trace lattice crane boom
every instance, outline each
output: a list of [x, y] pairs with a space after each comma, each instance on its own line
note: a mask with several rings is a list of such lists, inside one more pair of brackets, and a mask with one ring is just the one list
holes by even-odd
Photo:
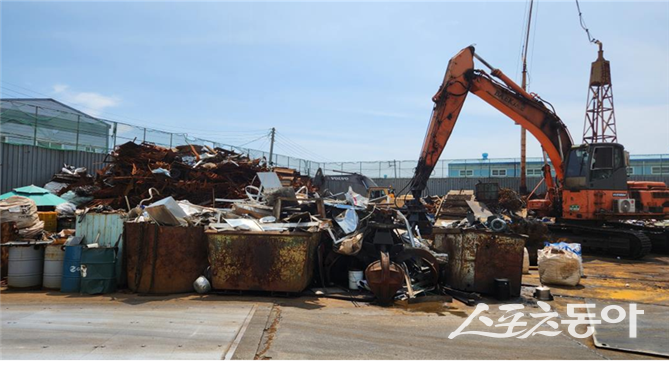
[[599, 47], [598, 56], [597, 60], [592, 63], [584, 125], [583, 138], [583, 143], [612, 142], [617, 142], [617, 134], [610, 66], [610, 62], [603, 57], [603, 46], [600, 41], [596, 41]]

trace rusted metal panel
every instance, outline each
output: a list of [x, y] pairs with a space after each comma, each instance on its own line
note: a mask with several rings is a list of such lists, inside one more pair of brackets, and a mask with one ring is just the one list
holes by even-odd
[[509, 280], [510, 294], [515, 297], [520, 295], [522, 272], [523, 250], [526, 239], [517, 235], [476, 230], [446, 229], [434, 229], [435, 238], [434, 245], [435, 251], [449, 254], [449, 264], [445, 272], [446, 276], [445, 283], [458, 290], [488, 294], [495, 294], [495, 278], [505, 278]]
[[206, 269], [208, 265], [207, 256], [207, 245], [203, 227], [199, 226], [185, 227], [173, 227], [161, 226], [151, 223], [134, 223], [126, 222], [124, 228], [128, 286], [133, 291], [141, 293], [161, 294], [193, 292], [193, 283]]
[[208, 233], [209, 258], [212, 274], [212, 285], [214, 289], [225, 290], [246, 290], [284, 292], [295, 293], [303, 291], [310, 283], [313, 275], [316, 252], [320, 239], [320, 233], [295, 233], [229, 232], [227, 233]]
[[[4, 222], [0, 224], [1, 226], [0, 243], [10, 242], [17, 238], [17, 230], [15, 222]], [[0, 249], [1, 256], [0, 273], [0, 278], [3, 279], [7, 277], [8, 273], [9, 248], [6, 246], [2, 246]]]

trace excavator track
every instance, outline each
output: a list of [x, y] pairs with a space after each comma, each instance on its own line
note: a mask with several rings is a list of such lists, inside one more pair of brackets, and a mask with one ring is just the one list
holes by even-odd
[[603, 253], [630, 259], [638, 259], [642, 258], [650, 252], [652, 248], [652, 243], [649, 237], [641, 231], [625, 228], [595, 227], [563, 222], [548, 225], [550, 232], [559, 239], [563, 239], [581, 244], [584, 253]]
[[652, 244], [652, 253], [656, 253], [665, 254], [669, 253], [669, 228], [626, 223], [620, 223], [615, 224], [616, 228], [621, 228], [639, 231], [642, 231], [650, 240]]

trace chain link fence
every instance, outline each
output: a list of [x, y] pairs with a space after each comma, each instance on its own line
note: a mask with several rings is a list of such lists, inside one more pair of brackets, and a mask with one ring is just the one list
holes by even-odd
[[[18, 99], [2, 99], [0, 109], [0, 141], [4, 144], [29, 145], [58, 150], [75, 151], [84, 151], [94, 153], [109, 153], [114, 147], [130, 141], [138, 143], [145, 142], [169, 148], [184, 145], [206, 145], [212, 148], [217, 147], [234, 151], [247, 155], [253, 159], [270, 159], [268, 152], [195, 137], [182, 133], [175, 133], [109, 120], [95, 118], [51, 99], [22, 100]], [[295, 169], [306, 175], [314, 176], [319, 166], [318, 162], [274, 153], [272, 161], [278, 166]]]
[[[373, 178], [399, 179], [412, 177], [418, 161], [412, 160], [366, 161], [346, 162], [317, 162], [275, 153], [271, 160], [268, 152], [195, 137], [182, 133], [175, 133], [109, 120], [95, 118], [50, 99], [2, 99], [0, 109], [0, 141], [4, 144], [29, 145], [52, 149], [72, 151], [83, 151], [95, 153], [108, 153], [116, 146], [132, 140], [137, 143], [146, 142], [169, 148], [184, 145], [206, 145], [213, 148], [218, 147], [243, 153], [254, 159], [264, 158], [274, 162], [277, 166], [295, 169], [306, 175], [314, 176], [318, 168], [322, 168], [325, 175], [335, 175], [343, 173], [360, 173]], [[440, 160], [432, 173], [432, 178], [447, 178], [451, 177], [466, 178], [499, 178], [520, 176], [520, 160], [517, 158], [475, 159]], [[669, 177], [669, 154], [631, 155], [628, 171], [629, 176], [648, 176]], [[528, 158], [526, 172], [528, 177], [540, 177], [544, 161], [540, 158]]]

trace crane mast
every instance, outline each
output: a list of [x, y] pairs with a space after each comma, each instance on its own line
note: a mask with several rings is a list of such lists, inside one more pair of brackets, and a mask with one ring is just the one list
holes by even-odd
[[610, 62], [603, 57], [603, 44], [599, 41], [594, 41], [599, 47], [597, 60], [592, 63], [590, 77], [586, 111], [584, 124], [583, 139], [583, 143], [617, 142], [617, 135], [615, 113], [613, 99], [613, 93], [611, 79]]

